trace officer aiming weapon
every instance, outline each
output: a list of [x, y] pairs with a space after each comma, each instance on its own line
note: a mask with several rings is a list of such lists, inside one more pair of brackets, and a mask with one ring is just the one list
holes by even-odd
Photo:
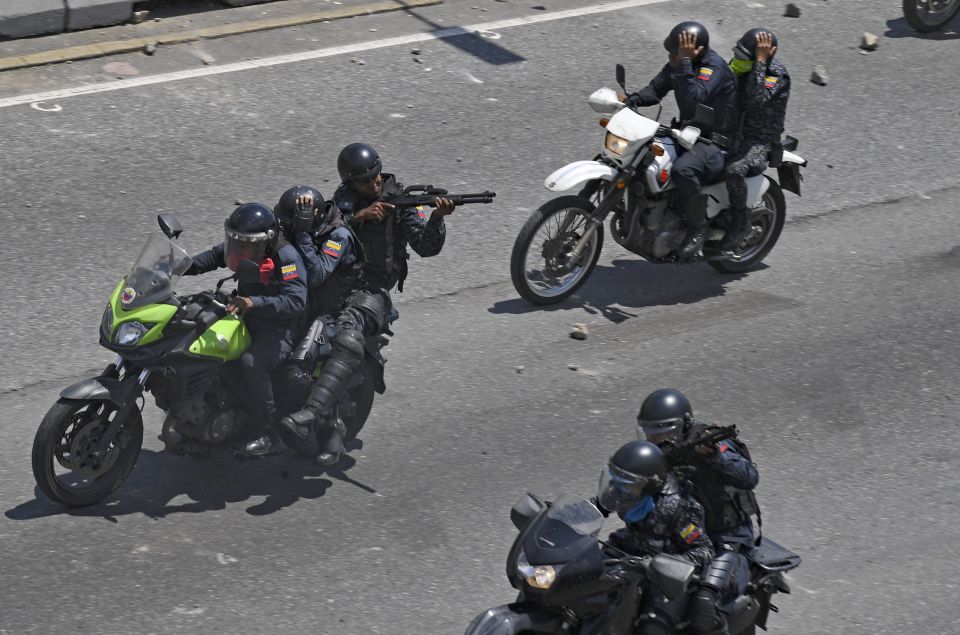
[[444, 198], [449, 200], [457, 206], [468, 204], [491, 203], [497, 194], [489, 190], [482, 193], [472, 194], [450, 195], [446, 189], [436, 188], [431, 185], [412, 185], [405, 188], [401, 194], [397, 195], [384, 197], [383, 201], [397, 207], [434, 206], [437, 198]]
[[676, 444], [666, 444], [661, 448], [670, 466], [687, 465], [694, 459], [696, 448], [701, 447], [709, 447], [720, 441], [736, 437], [738, 433], [736, 425], [717, 427], [714, 431], [707, 432], [696, 437]]

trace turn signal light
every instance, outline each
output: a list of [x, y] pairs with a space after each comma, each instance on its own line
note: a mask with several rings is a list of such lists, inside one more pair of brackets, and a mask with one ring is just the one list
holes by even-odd
[[609, 118], [602, 118], [598, 121], [600, 126], [605, 128], [609, 122]]
[[616, 189], [617, 189], [621, 190], [626, 188], [626, 183], [625, 181], [621, 181], [615, 185]]
[[658, 156], [663, 156], [666, 150], [659, 144], [655, 143], [651, 145], [651, 151], [653, 155]]

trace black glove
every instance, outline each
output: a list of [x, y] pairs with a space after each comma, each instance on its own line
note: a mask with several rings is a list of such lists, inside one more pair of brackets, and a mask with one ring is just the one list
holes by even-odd
[[627, 556], [629, 557], [622, 558], [621, 561], [625, 567], [638, 571], [645, 571], [650, 560], [650, 557], [638, 556]]
[[660, 100], [652, 86], [648, 86], [641, 90], [628, 96], [627, 103], [628, 106], [652, 106], [658, 104]]
[[306, 232], [312, 229], [315, 217], [312, 200], [310, 204], [302, 204], [298, 205], [294, 215], [293, 223], [295, 232]]

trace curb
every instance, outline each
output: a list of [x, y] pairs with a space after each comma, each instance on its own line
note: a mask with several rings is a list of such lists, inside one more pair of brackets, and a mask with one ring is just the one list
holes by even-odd
[[149, 44], [158, 45], [170, 45], [295, 26], [412, 8], [416, 8], [441, 4], [444, 0], [386, 0], [362, 6], [313, 12], [290, 17], [245, 21], [188, 31], [106, 42], [47, 51], [20, 56], [0, 58], [0, 71], [10, 70], [139, 51]]

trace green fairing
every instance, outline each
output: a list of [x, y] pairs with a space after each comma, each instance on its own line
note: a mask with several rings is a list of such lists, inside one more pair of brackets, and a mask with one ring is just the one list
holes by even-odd
[[218, 358], [227, 361], [238, 360], [251, 344], [251, 338], [244, 322], [236, 316], [227, 316], [216, 322], [196, 340], [191, 344], [189, 351], [195, 354]]
[[152, 304], [129, 311], [123, 309], [119, 299], [125, 283], [122, 279], [115, 289], [110, 299], [110, 306], [113, 312], [113, 321], [110, 333], [111, 341], [117, 328], [123, 323], [133, 321], [138, 321], [144, 324], [153, 324], [149, 331], [137, 342], [138, 347], [149, 344], [163, 337], [163, 329], [177, 311], [177, 307], [169, 304]]

